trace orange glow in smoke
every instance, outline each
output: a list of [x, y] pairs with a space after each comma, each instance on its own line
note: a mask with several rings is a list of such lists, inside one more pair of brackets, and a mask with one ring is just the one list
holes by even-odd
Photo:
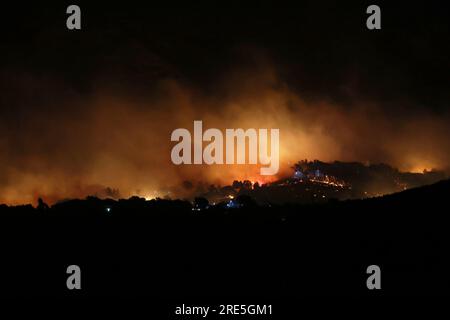
[[[223, 186], [231, 184], [235, 180], [257, 182], [261, 185], [292, 174], [292, 165], [302, 159], [329, 161], [358, 161], [376, 163], [384, 162], [404, 170], [423, 172], [424, 168], [447, 169], [450, 162], [449, 116], [440, 114], [438, 118], [429, 115], [409, 117], [408, 112], [399, 120], [387, 117], [376, 105], [357, 100], [352, 108], [327, 101], [306, 101], [277, 78], [273, 68], [268, 67], [252, 72], [236, 72], [227, 78], [218, 81], [217, 92], [207, 95], [172, 81], [163, 82], [159, 94], [136, 98], [125, 92], [114, 92], [100, 89], [90, 100], [78, 101], [81, 111], [75, 115], [67, 113], [64, 108], [51, 119], [40, 117], [23, 119], [21, 135], [11, 137], [0, 127], [0, 136], [9, 137], [0, 141], [1, 167], [0, 202], [9, 204], [34, 203], [39, 196], [50, 203], [69, 198], [83, 198], [90, 195], [109, 198], [112, 194], [104, 191], [107, 187], [118, 190], [119, 196], [125, 198], [136, 195], [151, 199], [157, 197], [186, 197], [191, 195], [197, 184]], [[258, 165], [174, 165], [169, 156], [174, 143], [170, 142], [170, 133], [177, 128], [192, 128], [193, 121], [201, 118], [206, 128], [217, 128], [223, 131], [227, 128], [278, 128], [280, 132], [280, 172], [275, 176], [260, 176]], [[190, 181], [195, 187], [190, 189], [181, 187], [184, 181]], [[60, 106], [64, 101], [54, 101]]]

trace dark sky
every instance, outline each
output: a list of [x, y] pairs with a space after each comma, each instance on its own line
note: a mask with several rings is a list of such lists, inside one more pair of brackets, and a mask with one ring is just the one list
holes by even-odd
[[[82, 31], [68, 32], [65, 27], [65, 9], [69, 1], [56, 4], [24, 4], [11, 9], [2, 4], [1, 70], [24, 70], [61, 78], [77, 90], [89, 92], [94, 78], [106, 73], [120, 78], [122, 84], [136, 88], [135, 84], [167, 76], [202, 85], [206, 89], [220, 73], [236, 65], [252, 63], [252, 58], [244, 53], [235, 53], [243, 46], [254, 46], [266, 52], [277, 66], [283, 79], [301, 91], [306, 98], [327, 95], [339, 101], [346, 101], [349, 92], [342, 89], [342, 83], [351, 83], [357, 95], [387, 101], [402, 96], [438, 111], [448, 106], [450, 67], [449, 22], [450, 12], [446, 1], [403, 1], [377, 2], [382, 10], [382, 30], [370, 32], [365, 26], [365, 10], [372, 1], [326, 1], [294, 1], [290, 2], [270, 1], [196, 1], [189, 3], [143, 1], [134, 3], [130, 1], [77, 2], [82, 8]], [[142, 56], [152, 56], [153, 60], [142, 64]]]

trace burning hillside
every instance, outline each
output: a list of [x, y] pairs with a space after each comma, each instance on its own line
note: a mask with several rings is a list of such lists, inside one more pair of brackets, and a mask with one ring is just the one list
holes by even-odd
[[234, 204], [236, 198], [242, 195], [248, 195], [260, 204], [309, 203], [327, 202], [333, 200], [355, 199], [380, 196], [401, 191], [419, 186], [431, 184], [446, 178], [446, 174], [441, 171], [426, 171], [419, 173], [402, 172], [385, 164], [366, 165], [358, 162], [349, 163], [336, 161], [331, 163], [302, 160], [295, 164], [292, 176], [264, 184], [247, 180], [243, 181], [234, 181], [232, 185], [223, 187], [211, 186], [208, 191], [202, 194], [214, 204], [221, 202]]

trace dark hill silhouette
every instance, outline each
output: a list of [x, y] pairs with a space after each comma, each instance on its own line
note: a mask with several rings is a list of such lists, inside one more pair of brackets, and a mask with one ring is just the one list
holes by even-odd
[[327, 163], [317, 160], [311, 161], [303, 160], [294, 165], [292, 176], [261, 185], [247, 180], [241, 181], [234, 181], [231, 185], [223, 187], [212, 187], [206, 192], [200, 193], [212, 203], [227, 200], [230, 196], [249, 195], [259, 204], [283, 204], [290, 203], [301, 204], [326, 202], [330, 199], [337, 199], [341, 200], [367, 198], [399, 192], [408, 189], [431, 184], [447, 178], [446, 172], [435, 170], [425, 171], [421, 173], [402, 172], [397, 169], [386, 164], [365, 164], [358, 162], [346, 162], [336, 161]]
[[[0, 206], [0, 231], [2, 247], [2, 259], [1, 270], [4, 280], [0, 289], [4, 295], [122, 295], [127, 297], [145, 295], [162, 298], [191, 297], [247, 296], [272, 298], [329, 294], [367, 295], [372, 294], [394, 295], [398, 294], [425, 295], [445, 294], [449, 288], [448, 271], [448, 223], [450, 180], [445, 180], [435, 184], [372, 199], [341, 201], [333, 200], [319, 204], [259, 206], [247, 196], [236, 199], [237, 206], [230, 206], [226, 203], [211, 205], [199, 198], [194, 208], [188, 201], [155, 199], [150, 201], [137, 197], [124, 200], [103, 200], [93, 197], [82, 200], [71, 200], [48, 207], [42, 204], [37, 209], [29, 205], [16, 207]], [[78, 293], [68, 291], [65, 286], [66, 267], [71, 264], [79, 264], [83, 272], [83, 290]], [[382, 270], [382, 292], [378, 293], [366, 290], [366, 267], [372, 264], [378, 264]]]

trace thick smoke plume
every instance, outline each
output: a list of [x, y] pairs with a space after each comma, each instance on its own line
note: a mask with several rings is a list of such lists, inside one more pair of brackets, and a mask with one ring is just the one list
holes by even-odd
[[420, 171], [433, 168], [447, 169], [450, 162], [450, 115], [420, 111], [405, 97], [400, 98], [395, 112], [390, 112], [381, 102], [355, 98], [350, 105], [340, 104], [325, 96], [305, 99], [300, 88], [291, 88], [270, 63], [262, 63], [256, 67], [240, 68], [217, 76], [217, 82], [206, 90], [179, 79], [166, 78], [150, 84], [147, 91], [134, 90], [129, 83], [111, 85], [112, 81], [103, 81], [101, 76], [90, 92], [80, 92], [56, 78], [22, 72], [3, 71], [0, 81], [4, 92], [1, 99], [0, 124], [0, 204], [35, 203], [38, 196], [51, 203], [64, 199], [92, 195], [122, 197], [137, 195], [148, 197], [164, 196], [187, 197], [193, 190], [190, 184], [221, 185], [244, 179], [263, 182], [277, 177], [264, 177], [259, 175], [259, 167], [247, 165], [188, 165], [176, 166], [171, 163], [170, 151], [174, 144], [169, 137], [175, 128], [186, 128], [192, 132], [194, 120], [202, 120], [205, 128], [280, 128], [280, 176], [290, 174], [292, 165], [300, 159], [338, 160], [388, 163], [402, 170]]

